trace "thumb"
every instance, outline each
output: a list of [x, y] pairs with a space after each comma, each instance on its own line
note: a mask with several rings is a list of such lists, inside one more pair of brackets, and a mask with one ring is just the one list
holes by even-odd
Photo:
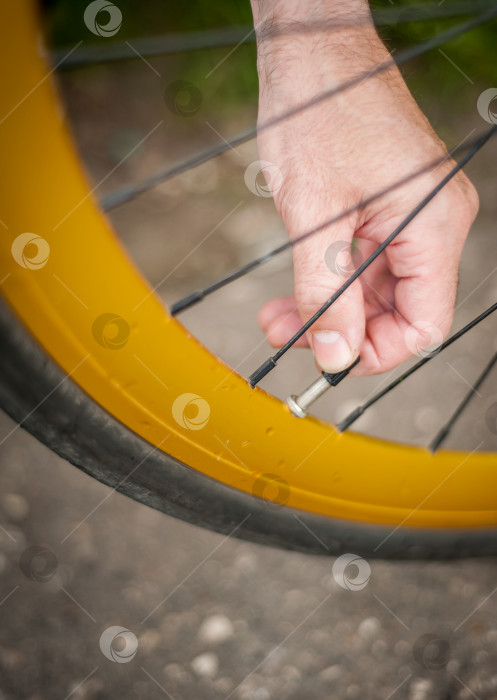
[[[352, 250], [352, 242], [356, 221], [349, 219], [340, 221], [296, 245], [293, 252], [294, 264], [294, 282], [296, 303], [302, 322], [307, 322], [353, 273], [356, 267]], [[364, 338], [365, 328], [365, 311], [361, 284], [357, 279], [311, 327], [306, 334], [319, 368], [331, 374], [348, 368], [358, 356]], [[312, 215], [312, 208], [307, 201], [307, 210], [297, 219], [294, 208], [291, 221], [285, 222], [292, 238], [315, 227], [317, 221], [323, 220], [324, 207], [320, 207], [321, 217]], [[295, 234], [295, 228], [299, 228], [299, 233]]]

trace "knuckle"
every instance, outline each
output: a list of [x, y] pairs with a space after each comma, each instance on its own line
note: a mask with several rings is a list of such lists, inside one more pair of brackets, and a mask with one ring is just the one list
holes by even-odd
[[478, 193], [475, 187], [470, 180], [466, 178], [467, 182], [467, 186], [466, 195], [468, 202], [469, 210], [472, 220], [474, 220], [478, 213], [480, 205], [480, 201]]
[[452, 233], [456, 235], [455, 240], [463, 241], [466, 237], [478, 213], [479, 207], [479, 197], [476, 189], [465, 175], [447, 185], [437, 196], [438, 210], [436, 217], [439, 226], [446, 228], [448, 220], [453, 223]]
[[334, 287], [330, 284], [330, 280], [325, 280], [318, 277], [305, 277], [295, 283], [295, 294], [299, 307], [316, 307], [320, 306], [327, 301], [331, 294], [335, 291]]
[[[295, 296], [300, 314], [305, 318], [310, 317], [329, 300], [337, 288], [330, 284], [313, 280], [311, 285], [308, 281], [302, 280], [303, 281], [295, 284]], [[355, 318], [357, 310], [353, 299], [350, 294], [350, 290], [347, 290], [337, 299], [326, 313], [328, 318], [333, 317], [342, 316], [345, 310], [351, 313], [351, 317]]]
[[479, 211], [479, 196], [475, 187], [465, 174], [461, 173], [457, 180], [454, 183], [452, 190], [452, 195], [454, 210], [461, 219], [461, 220], [467, 227], [471, 226]]

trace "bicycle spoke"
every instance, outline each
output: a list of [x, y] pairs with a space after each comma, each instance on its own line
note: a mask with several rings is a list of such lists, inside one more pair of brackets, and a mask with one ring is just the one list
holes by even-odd
[[101, 208], [107, 212], [132, 200], [139, 195], [165, 181], [188, 170], [206, 162], [211, 159], [256, 137], [257, 133], [262, 132], [325, 101], [358, 85], [364, 81], [388, 71], [393, 67], [408, 62], [453, 39], [461, 36], [497, 17], [497, 7], [494, 7], [476, 18], [452, 28], [443, 33], [420, 44], [400, 52], [397, 56], [378, 65], [371, 71], [361, 74], [338, 86], [319, 94], [310, 100], [275, 117], [222, 144], [207, 150], [161, 172], [138, 184], [123, 188], [101, 199]]
[[242, 277], [261, 265], [326, 228], [340, 221], [417, 178], [438, 167], [458, 153], [466, 150], [478, 143], [481, 136], [468, 143], [458, 146], [443, 157], [434, 161], [417, 171], [394, 183], [390, 186], [374, 194], [370, 197], [347, 209], [307, 232], [273, 249], [267, 253], [249, 262], [201, 290], [197, 290], [172, 304], [169, 309], [170, 313], [174, 316], [195, 305], [214, 292]]
[[[153, 57], [178, 53], [217, 48], [223, 48], [255, 41], [254, 37], [246, 35], [252, 30], [250, 26], [239, 26], [193, 32], [133, 38], [129, 40], [135, 50], [144, 57]], [[126, 41], [116, 41], [104, 45], [98, 44], [83, 46], [77, 52], [72, 61], [67, 64], [66, 69], [71, 69], [99, 64], [134, 59], [138, 58]], [[59, 55], [64, 55], [65, 47], [52, 52], [54, 62]]]
[[[230, 47], [255, 42], [255, 37], [252, 26], [243, 26], [227, 27], [191, 32], [132, 38], [128, 40], [142, 57], [155, 57], [186, 52]], [[409, 6], [398, 9], [394, 8], [378, 9], [372, 11], [374, 24], [379, 27], [407, 24], [412, 22], [454, 18], [466, 15], [476, 15], [493, 5], [487, 0], [473, 2], [458, 2], [447, 5], [434, 4]], [[109, 43], [81, 46], [62, 64], [60, 70], [68, 70], [105, 63], [129, 60], [138, 58], [126, 41], [114, 41]], [[301, 32], [320, 30], [334, 32], [351, 25], [360, 26], [362, 22], [344, 22], [330, 26], [309, 24], [303, 27], [282, 30], [281, 33]], [[61, 47], [52, 52], [52, 57], [55, 64], [70, 51], [69, 47]]]
[[485, 319], [497, 309], [497, 303], [495, 303], [463, 328], [441, 344], [439, 348], [431, 354], [421, 360], [382, 390], [376, 394], [368, 401], [354, 410], [343, 420], [337, 425], [337, 429], [342, 432], [349, 428], [358, 418], [364, 414], [366, 410], [391, 391], [402, 383], [406, 378], [410, 376], [441, 352]]
[[276, 367], [278, 361], [313, 324], [325, 313], [351, 285], [387, 247], [412, 221], [454, 177], [481, 149], [497, 131], [497, 125], [494, 125], [477, 143], [418, 205], [413, 210], [404, 220], [386, 239], [357, 269], [320, 309], [304, 324], [290, 340], [271, 357], [266, 360], [255, 372], [250, 375], [249, 380], [251, 387], [255, 387], [264, 377]]
[[474, 385], [464, 398], [445, 425], [440, 430], [430, 444], [429, 448], [432, 453], [435, 453], [443, 443], [449, 435], [453, 427], [458, 419], [462, 414], [469, 404], [478, 390], [497, 363], [497, 352], [496, 352], [479, 377]]
[[470, 14], [474, 15], [487, 9], [494, 6], [494, 0], [476, 0], [472, 2], [455, 2], [445, 5], [439, 1], [435, 3], [424, 3], [416, 5], [409, 5], [397, 8], [386, 8], [382, 9], [378, 8], [372, 12], [376, 26], [389, 26], [408, 23], [414, 21], [428, 21], [434, 19], [448, 19]]

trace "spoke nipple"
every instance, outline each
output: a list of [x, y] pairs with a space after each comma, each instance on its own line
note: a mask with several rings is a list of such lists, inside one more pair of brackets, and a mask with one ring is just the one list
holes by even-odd
[[336, 425], [338, 432], [342, 433], [350, 427], [364, 412], [364, 408], [361, 406], [359, 406], [343, 420]]
[[171, 305], [169, 310], [171, 315], [174, 316], [192, 306], [196, 304], [202, 300], [204, 296], [201, 291], [197, 291], [175, 303]]
[[337, 386], [341, 381], [347, 377], [350, 372], [360, 361], [360, 357], [357, 357], [355, 361], [347, 368], [337, 373], [332, 374], [324, 372], [322, 374], [327, 380], [331, 386]]
[[449, 430], [447, 426], [442, 428], [436, 436], [430, 445], [429, 449], [432, 454], [435, 454], [439, 448], [445, 440], [449, 434]]
[[263, 363], [254, 373], [252, 373], [248, 379], [251, 388], [254, 388], [270, 371], [276, 367], [276, 361], [271, 357]]

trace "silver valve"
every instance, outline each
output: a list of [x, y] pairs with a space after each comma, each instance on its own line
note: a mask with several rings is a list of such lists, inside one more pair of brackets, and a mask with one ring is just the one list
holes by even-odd
[[286, 402], [292, 414], [297, 417], [303, 418], [307, 416], [307, 409], [331, 387], [339, 384], [359, 362], [359, 356], [350, 367], [338, 373], [333, 374], [322, 372], [321, 376], [316, 380], [298, 396], [292, 395], [287, 398]]

